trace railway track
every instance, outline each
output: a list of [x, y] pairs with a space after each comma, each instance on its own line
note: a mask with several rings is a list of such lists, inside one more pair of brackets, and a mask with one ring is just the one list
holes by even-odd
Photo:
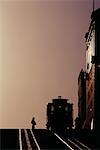
[[30, 129], [15, 129], [9, 130], [3, 130], [2, 133], [0, 129], [1, 138], [0, 149], [1, 150], [5, 150], [9, 149], [18, 150], [92, 150], [85, 145], [73, 137], [67, 138], [60, 137], [57, 133], [52, 133], [51, 131], [44, 129], [36, 129], [33, 131]]

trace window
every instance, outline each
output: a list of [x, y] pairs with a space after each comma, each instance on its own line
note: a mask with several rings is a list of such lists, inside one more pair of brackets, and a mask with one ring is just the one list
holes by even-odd
[[51, 112], [54, 111], [54, 106], [51, 106]]
[[65, 111], [68, 111], [68, 106], [66, 106], [65, 109]]

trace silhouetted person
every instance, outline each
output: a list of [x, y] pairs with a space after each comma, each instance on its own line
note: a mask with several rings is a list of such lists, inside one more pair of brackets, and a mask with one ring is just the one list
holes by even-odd
[[33, 117], [31, 122], [32, 124], [32, 130], [36, 129], [35, 128], [36, 122], [35, 123], [35, 118]]

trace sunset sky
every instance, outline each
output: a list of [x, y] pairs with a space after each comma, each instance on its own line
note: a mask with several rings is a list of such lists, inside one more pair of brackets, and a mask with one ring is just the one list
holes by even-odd
[[[85, 68], [85, 41], [84, 36], [87, 31], [91, 20], [90, 18], [92, 11], [92, 0], [1, 0], [0, 3], [0, 128], [31, 128], [31, 120], [34, 115], [37, 123], [36, 128], [45, 128], [46, 120], [46, 107], [47, 103], [51, 101], [51, 99], [56, 98], [60, 95], [64, 98], [70, 99], [70, 102], [74, 104], [74, 120], [77, 115], [78, 91], [78, 76], [81, 68]], [[95, 0], [95, 9], [100, 7], [100, 0]]]

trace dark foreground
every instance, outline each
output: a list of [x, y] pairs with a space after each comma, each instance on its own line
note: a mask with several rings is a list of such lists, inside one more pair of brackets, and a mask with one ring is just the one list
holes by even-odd
[[[80, 132], [80, 135], [79, 133], [75, 131], [67, 132], [66, 135], [56, 134], [58, 133], [52, 133], [52, 132], [45, 129], [36, 129], [32, 131], [31, 129], [1, 129], [0, 132], [0, 150], [86, 150], [95, 149], [99, 150], [99, 148], [97, 146], [96, 148], [95, 139], [93, 139], [93, 133], [91, 136], [90, 133], [85, 132], [87, 133]], [[87, 135], [87, 139], [86, 137]]]

